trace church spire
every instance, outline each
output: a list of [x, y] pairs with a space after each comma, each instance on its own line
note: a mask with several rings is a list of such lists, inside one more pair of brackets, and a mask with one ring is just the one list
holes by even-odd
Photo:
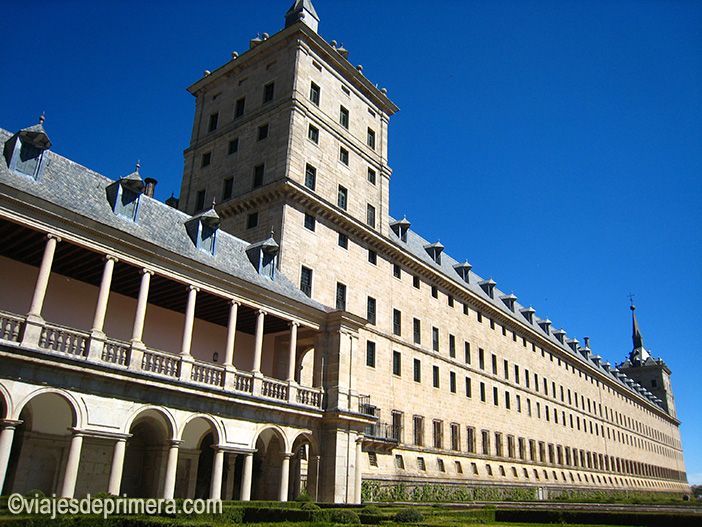
[[640, 331], [637, 320], [635, 312], [636, 308], [633, 303], [630, 307], [632, 314], [632, 329], [633, 349], [635, 350], [643, 348], [643, 338]]
[[294, 24], [300, 20], [315, 32], [317, 32], [319, 19], [311, 0], [295, 0], [285, 15], [285, 26], [286, 28]]

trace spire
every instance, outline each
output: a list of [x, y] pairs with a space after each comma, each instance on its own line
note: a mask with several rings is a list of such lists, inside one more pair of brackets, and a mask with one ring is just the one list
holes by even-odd
[[630, 362], [635, 365], [640, 365], [646, 362], [651, 356], [649, 352], [645, 348], [643, 344], [643, 338], [641, 334], [635, 312], [636, 308], [632, 301], [630, 308], [632, 315], [632, 333], [633, 349], [629, 356]]
[[285, 15], [285, 26], [286, 28], [294, 24], [299, 21], [301, 21], [315, 32], [317, 32], [319, 19], [311, 0], [295, 0], [290, 8]]

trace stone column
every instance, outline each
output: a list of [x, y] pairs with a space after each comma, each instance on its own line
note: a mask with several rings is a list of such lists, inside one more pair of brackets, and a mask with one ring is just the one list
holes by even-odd
[[190, 285], [188, 288], [188, 295], [186, 308], [181, 350], [181, 356], [190, 356], [194, 319], [196, 300], [196, 295], [199, 290], [196, 286]]
[[356, 438], [355, 461], [354, 498], [354, 503], [359, 504], [362, 502], [362, 448], [363, 436]]
[[102, 333], [104, 327], [104, 323], [108, 302], [114, 267], [117, 260], [115, 256], [106, 255], [102, 278], [98, 295], [97, 303], [93, 322], [92, 331]]
[[108, 486], [108, 493], [115, 496], [119, 496], [120, 494], [121, 484], [126, 446], [126, 438], [120, 438], [115, 442]]
[[233, 361], [235, 341], [238, 312], [238, 308], [241, 303], [236, 300], [231, 300], [228, 323], [224, 362], [224, 366], [228, 368], [233, 366]]
[[141, 281], [133, 327], [132, 340], [133, 343], [143, 344], [142, 342], [144, 325], [148, 300], [150, 280], [154, 272], [143, 268]]
[[221, 500], [221, 494], [224, 458], [224, 452], [221, 448], [213, 447], [215, 451], [213, 459], [213, 464], [211, 478], [210, 499], [217, 500]]
[[163, 493], [163, 499], [173, 499], [175, 488], [177, 467], [180, 441], [176, 440], [171, 440], [168, 454]]
[[53, 262], [56, 246], [60, 238], [52, 234], [48, 234], [43, 255], [36, 282], [33, 297], [28, 315], [31, 317], [41, 318], [41, 314]]
[[297, 338], [299, 322], [293, 321], [290, 324], [290, 343], [289, 347], [288, 370], [288, 376], [287, 378], [288, 382], [294, 382], [295, 380], [296, 350], [297, 352]]
[[264, 323], [266, 312], [263, 310], [259, 310], [257, 315], [256, 328], [254, 352], [254, 356], [253, 373], [260, 373], [261, 365], [262, 352], [264, 332]]
[[12, 444], [16, 427], [20, 425], [23, 421], [3, 420], [0, 424], [2, 430], [0, 433], [0, 493], [2, 492], [4, 485], [8, 467]]
[[240, 496], [240, 501], [250, 501], [251, 497], [252, 476], [253, 460], [253, 453], [247, 453], [244, 458], [243, 469], [242, 474]]
[[292, 457], [292, 453], [287, 453], [286, 451], [283, 455], [281, 466], [281, 476], [279, 494], [279, 501], [284, 502], [288, 501], [289, 473], [290, 475], [290, 458]]
[[70, 444], [61, 490], [61, 497], [68, 498], [72, 498], [74, 495], [78, 473], [83, 440], [83, 434], [74, 431]]

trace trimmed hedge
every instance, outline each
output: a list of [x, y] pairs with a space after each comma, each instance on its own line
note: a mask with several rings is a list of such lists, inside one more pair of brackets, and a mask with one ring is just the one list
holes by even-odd
[[424, 515], [420, 511], [411, 508], [407, 508], [400, 511], [395, 514], [393, 518], [395, 522], [400, 523], [418, 523], [424, 521]]
[[369, 502], [405, 502], [426, 503], [451, 502], [455, 503], [477, 501], [533, 501], [537, 499], [536, 487], [478, 487], [462, 484], [449, 484], [445, 485], [431, 484], [383, 484], [373, 481], [362, 481], [362, 500]]
[[628, 513], [597, 511], [568, 511], [524, 509], [520, 510], [496, 510], [494, 519], [503, 522], [542, 523], [589, 524], [598, 524], [650, 527], [697, 527], [702, 524], [702, 516], [688, 513], [675, 514], [665, 513]]

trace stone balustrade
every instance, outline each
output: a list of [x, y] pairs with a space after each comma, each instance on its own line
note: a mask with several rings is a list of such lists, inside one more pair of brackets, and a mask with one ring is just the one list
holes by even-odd
[[[0, 312], [0, 341], [21, 343], [22, 347], [52, 353], [83, 362], [87, 366], [97, 363], [103, 366], [138, 372], [144, 375], [172, 379], [182, 383], [219, 389], [227, 393], [240, 393], [255, 397], [307, 407], [321, 409], [323, 401], [321, 388], [302, 387], [293, 382], [266, 377], [257, 372], [238, 371], [221, 365], [199, 361], [190, 357], [144, 347], [137, 347], [129, 343], [109, 338], [97, 339], [87, 332], [41, 321], [36, 343], [22, 338], [23, 327], [27, 318], [12, 313]], [[93, 355], [92, 349], [97, 346], [99, 352]]]

